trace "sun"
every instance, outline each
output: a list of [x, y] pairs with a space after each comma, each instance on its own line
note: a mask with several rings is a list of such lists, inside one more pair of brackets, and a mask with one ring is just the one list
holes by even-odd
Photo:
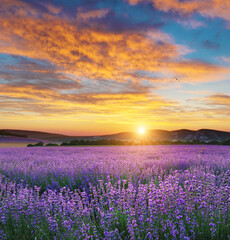
[[140, 127], [138, 128], [138, 132], [140, 135], [144, 135], [146, 132], [146, 131], [145, 127]]

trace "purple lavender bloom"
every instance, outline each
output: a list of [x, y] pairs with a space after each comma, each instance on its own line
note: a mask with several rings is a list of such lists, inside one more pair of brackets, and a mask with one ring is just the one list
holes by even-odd
[[134, 147], [92, 147], [22, 148], [0, 148], [0, 233], [1, 239], [23, 239], [25, 236], [30, 239], [148, 239], [228, 239], [230, 219], [230, 148], [222, 146], [206, 146], [204, 151], [200, 154], [202, 146], [146, 146]]

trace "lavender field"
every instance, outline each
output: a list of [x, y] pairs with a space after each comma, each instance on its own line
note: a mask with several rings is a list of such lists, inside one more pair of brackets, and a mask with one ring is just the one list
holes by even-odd
[[133, 146], [111, 147], [78, 147], [28, 148], [0, 148], [0, 239], [149, 239], [230, 239], [230, 147], [220, 146], [184, 146]]

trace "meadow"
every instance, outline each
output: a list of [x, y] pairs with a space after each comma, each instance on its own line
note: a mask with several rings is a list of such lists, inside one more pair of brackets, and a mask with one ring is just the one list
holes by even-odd
[[173, 146], [129, 146], [97, 147], [4, 148], [0, 148], [0, 239], [83, 239], [142, 239], [205, 239], [230, 239], [230, 146], [210, 146], [190, 145]]

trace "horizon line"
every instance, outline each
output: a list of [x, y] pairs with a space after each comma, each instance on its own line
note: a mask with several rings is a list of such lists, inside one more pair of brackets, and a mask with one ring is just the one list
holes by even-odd
[[[2, 130], [9, 131], [21, 131], [32, 132], [36, 132], [50, 134], [61, 135], [69, 137], [86, 137], [101, 136], [114, 135], [124, 133], [134, 133], [137, 131], [127, 131], [112, 133], [101, 134], [89, 135], [69, 135], [61, 133], [53, 132], [49, 132], [37, 130], [33, 130], [17, 129], [8, 129], [4, 128], [6, 129], [0, 129], [1, 132]], [[177, 131], [185, 130], [190, 131], [196, 131], [207, 130], [223, 132], [229, 132], [230, 134], [230, 131], [226, 130], [211, 129], [207, 128], [200, 128], [195, 130], [193, 129], [182, 128], [180, 129], [173, 130], [157, 129], [146, 129], [147, 132], [152, 131], [166, 131], [170, 132]]]

